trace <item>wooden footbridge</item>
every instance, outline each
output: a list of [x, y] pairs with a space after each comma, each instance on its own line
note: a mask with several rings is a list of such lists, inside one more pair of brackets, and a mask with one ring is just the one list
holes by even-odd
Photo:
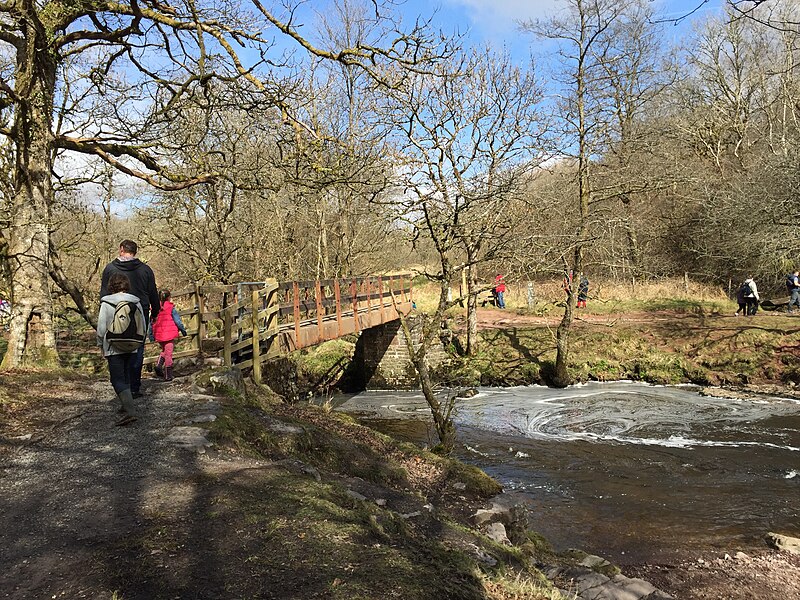
[[[252, 368], [255, 381], [261, 382], [261, 364], [265, 361], [293, 351], [345, 336], [398, 319], [401, 314], [408, 314], [412, 306], [412, 276], [405, 274], [374, 276], [360, 278], [278, 282], [274, 280], [240, 283], [229, 285], [196, 283], [192, 288], [173, 293], [172, 298], [187, 328], [187, 337], [180, 339], [175, 358], [203, 355], [219, 355], [227, 367], [235, 364], [241, 368]], [[157, 344], [149, 344], [145, 354], [155, 352]], [[155, 362], [158, 356], [147, 356], [145, 363]]]

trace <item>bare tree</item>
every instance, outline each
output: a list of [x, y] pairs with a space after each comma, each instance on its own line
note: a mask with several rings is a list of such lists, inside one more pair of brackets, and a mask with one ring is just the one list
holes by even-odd
[[560, 117], [564, 125], [564, 140], [563, 153], [575, 158], [577, 184], [575, 204], [577, 222], [569, 248], [571, 259], [564, 257], [564, 271], [573, 273], [574, 277], [568, 279], [565, 311], [556, 333], [557, 354], [552, 381], [555, 386], [565, 386], [572, 382], [568, 371], [569, 339], [574, 317], [578, 281], [584, 267], [584, 254], [590, 242], [590, 220], [595, 191], [593, 156], [602, 149], [603, 131], [609, 119], [604, 101], [608, 76], [606, 66], [613, 56], [609, 51], [613, 45], [608, 40], [613, 33], [615, 24], [621, 21], [631, 2], [618, 2], [611, 0], [568, 0], [566, 14], [543, 21], [527, 22], [522, 25], [522, 29], [558, 43], [563, 66], [561, 81], [565, 90], [560, 107]]
[[[296, 27], [297, 4], [286, 4], [283, 17], [257, 0], [247, 3], [206, 3], [189, 0], [174, 6], [151, 0], [89, 5], [50, 0], [39, 4], [12, 2], [0, 6], [0, 44], [13, 61], [0, 69], [0, 109], [10, 112], [8, 123], [0, 131], [14, 143], [13, 193], [8, 227], [4, 232], [12, 282], [13, 310], [9, 347], [1, 366], [8, 369], [32, 360], [52, 365], [56, 359], [49, 280], [51, 250], [50, 235], [54, 163], [64, 150], [101, 160], [122, 172], [164, 190], [178, 190], [217, 179], [220, 174], [193, 162], [177, 164], [172, 153], [192, 147], [192, 139], [166, 135], [179, 111], [191, 104], [204, 108], [212, 80], [239, 81], [263, 104], [273, 107], [298, 135], [315, 137], [313, 130], [293, 113], [292, 88], [280, 74], [291, 71], [287, 59], [262, 32], [279, 34], [297, 45], [304, 53], [359, 68], [387, 84], [393, 83], [383, 65], [394, 64], [392, 74], [400, 74], [406, 69], [415, 69], [438, 56], [438, 41], [421, 25], [409, 32], [397, 31], [392, 20], [380, 19], [384, 32], [396, 31], [389, 48], [365, 44], [338, 50], [316, 45]], [[243, 53], [238, 50], [248, 46], [254, 50]], [[383, 9], [375, 2], [376, 15]]]
[[513, 66], [508, 56], [487, 50], [479, 50], [463, 55], [461, 60], [430, 75], [416, 77], [406, 86], [393, 94], [392, 113], [402, 136], [398, 141], [403, 162], [398, 171], [404, 189], [393, 200], [399, 215], [408, 225], [415, 239], [424, 238], [435, 248], [436, 270], [425, 274], [439, 285], [439, 300], [431, 319], [425, 324], [419, 347], [413, 348], [408, 335], [409, 348], [424, 394], [433, 414], [442, 449], [448, 453], [453, 447], [454, 431], [450, 417], [454, 398], [440, 403], [433, 391], [426, 362], [426, 351], [438, 335], [444, 313], [460, 299], [449, 300], [448, 294], [451, 283], [466, 269], [468, 276], [468, 353], [477, 349], [477, 294], [482, 290], [477, 275], [479, 265], [508, 256], [508, 237], [514, 231], [513, 198], [521, 190], [525, 175], [534, 167], [543, 127], [538, 108], [541, 93], [532, 72]]

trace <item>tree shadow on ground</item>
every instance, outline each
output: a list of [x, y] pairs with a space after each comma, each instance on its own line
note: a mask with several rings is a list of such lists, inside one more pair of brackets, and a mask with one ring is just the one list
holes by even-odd
[[[483, 589], [469, 561], [441, 546], [441, 522], [415, 523], [348, 495], [340, 484], [315, 480], [311, 475], [259, 459], [212, 453], [202, 455], [166, 444], [165, 438], [173, 425], [182, 423], [179, 403], [158, 394], [142, 405], [141, 420], [129, 428], [113, 428], [114, 406], [104, 399], [50, 397], [45, 419], [34, 426], [47, 434], [26, 445], [5, 444], [0, 462], [0, 502], [4, 507], [0, 532], [4, 568], [0, 576], [0, 594], [7, 598], [112, 597], [131, 599], [192, 598], [363, 598], [392, 597], [393, 590], [403, 590], [405, 598], [484, 598]], [[85, 388], [83, 394], [112, 395], [101, 387], [97, 393]]]

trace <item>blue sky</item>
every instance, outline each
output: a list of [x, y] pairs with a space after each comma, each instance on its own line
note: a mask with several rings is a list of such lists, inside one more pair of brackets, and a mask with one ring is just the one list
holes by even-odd
[[[557, 0], [408, 0], [398, 8], [410, 20], [419, 15], [430, 15], [435, 11], [434, 22], [446, 32], [458, 31], [467, 32], [469, 37], [474, 43], [489, 42], [496, 46], [506, 45], [515, 56], [527, 55], [531, 41], [530, 37], [518, 31], [515, 21], [547, 17], [557, 11], [561, 2]], [[679, 36], [693, 18], [702, 18], [713, 12], [719, 11], [723, 0], [708, 0], [704, 5], [703, 0], [654, 0], [654, 4], [659, 14], [668, 19], [679, 18], [700, 7], [694, 14], [674, 28]]]

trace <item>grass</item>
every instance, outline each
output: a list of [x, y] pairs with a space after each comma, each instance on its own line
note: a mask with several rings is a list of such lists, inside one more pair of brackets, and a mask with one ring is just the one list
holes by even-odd
[[484, 577], [483, 583], [487, 596], [490, 600], [574, 600], [578, 597], [574, 594], [565, 597], [559, 591], [518, 574], [509, 576], [493, 577]]
[[[753, 319], [733, 319], [724, 308], [724, 301], [710, 301], [706, 304], [695, 301], [670, 305], [666, 300], [664, 306], [674, 306], [658, 313], [605, 315], [598, 311], [584, 312], [581, 320], [575, 322], [570, 338], [569, 368], [577, 381], [631, 379], [660, 384], [692, 382], [700, 385], [792, 381], [800, 380], [800, 347], [796, 341], [800, 328], [800, 320], [780, 314], [765, 313]], [[521, 385], [546, 382], [546, 376], [555, 358], [555, 319], [542, 322], [482, 330], [479, 334], [479, 353], [471, 358], [455, 356], [444, 372], [444, 382], [459, 385]], [[698, 302], [701, 309], [691, 308]]]
[[[319, 468], [325, 475], [321, 482], [303, 474], [272, 467], [261, 470], [256, 478], [214, 486], [215, 499], [207, 502], [209, 518], [208, 535], [216, 538], [215, 530], [222, 526], [237, 528], [244, 566], [254, 574], [244, 578], [235, 592], [246, 595], [248, 582], [269, 580], [276, 573], [282, 574], [281, 587], [292, 597], [312, 597], [311, 590], [324, 590], [324, 597], [336, 599], [375, 599], [376, 590], [384, 590], [386, 598], [430, 599], [449, 598], [484, 600], [547, 600], [560, 598], [532, 564], [524, 549], [500, 546], [446, 516], [437, 517], [424, 511], [415, 519], [400, 518], [400, 512], [410, 512], [412, 508], [390, 510], [352, 497], [338, 480], [366, 482], [366, 486], [381, 486], [376, 493], [397, 505], [436, 503], [437, 507], [445, 506], [434, 498], [457, 482], [465, 484], [457, 493], [465, 498], [487, 498], [500, 492], [500, 486], [478, 469], [399, 442], [356, 423], [353, 419], [311, 406], [276, 405], [256, 397], [231, 396], [223, 415], [209, 427], [217, 445], [272, 461], [289, 459]], [[162, 537], [163, 523], [153, 525], [145, 546], [147, 554], [176, 547], [176, 540]], [[494, 568], [481, 567], [467, 549], [477, 545], [500, 562]], [[270, 431], [270, 419], [298, 429], [295, 433], [276, 436], [295, 440], [279, 442]], [[240, 521], [247, 523], [246, 529], [235, 524]]]
[[[641, 310], [669, 310], [690, 311], [700, 310], [712, 311], [727, 308], [728, 299], [725, 289], [689, 280], [688, 290], [683, 279], [669, 278], [662, 280], [641, 282], [634, 286], [629, 284], [603, 280], [592, 281], [589, 296], [589, 305], [593, 311], [603, 314]], [[565, 294], [560, 280], [550, 279], [533, 281], [535, 304], [532, 308], [528, 304], [528, 281], [508, 281], [505, 301], [508, 309], [551, 313], [564, 305]], [[427, 281], [418, 277], [414, 282], [413, 295], [419, 311], [432, 312], [438, 304], [439, 296], [438, 285]], [[456, 282], [452, 287], [454, 298], [458, 298], [461, 286]]]

